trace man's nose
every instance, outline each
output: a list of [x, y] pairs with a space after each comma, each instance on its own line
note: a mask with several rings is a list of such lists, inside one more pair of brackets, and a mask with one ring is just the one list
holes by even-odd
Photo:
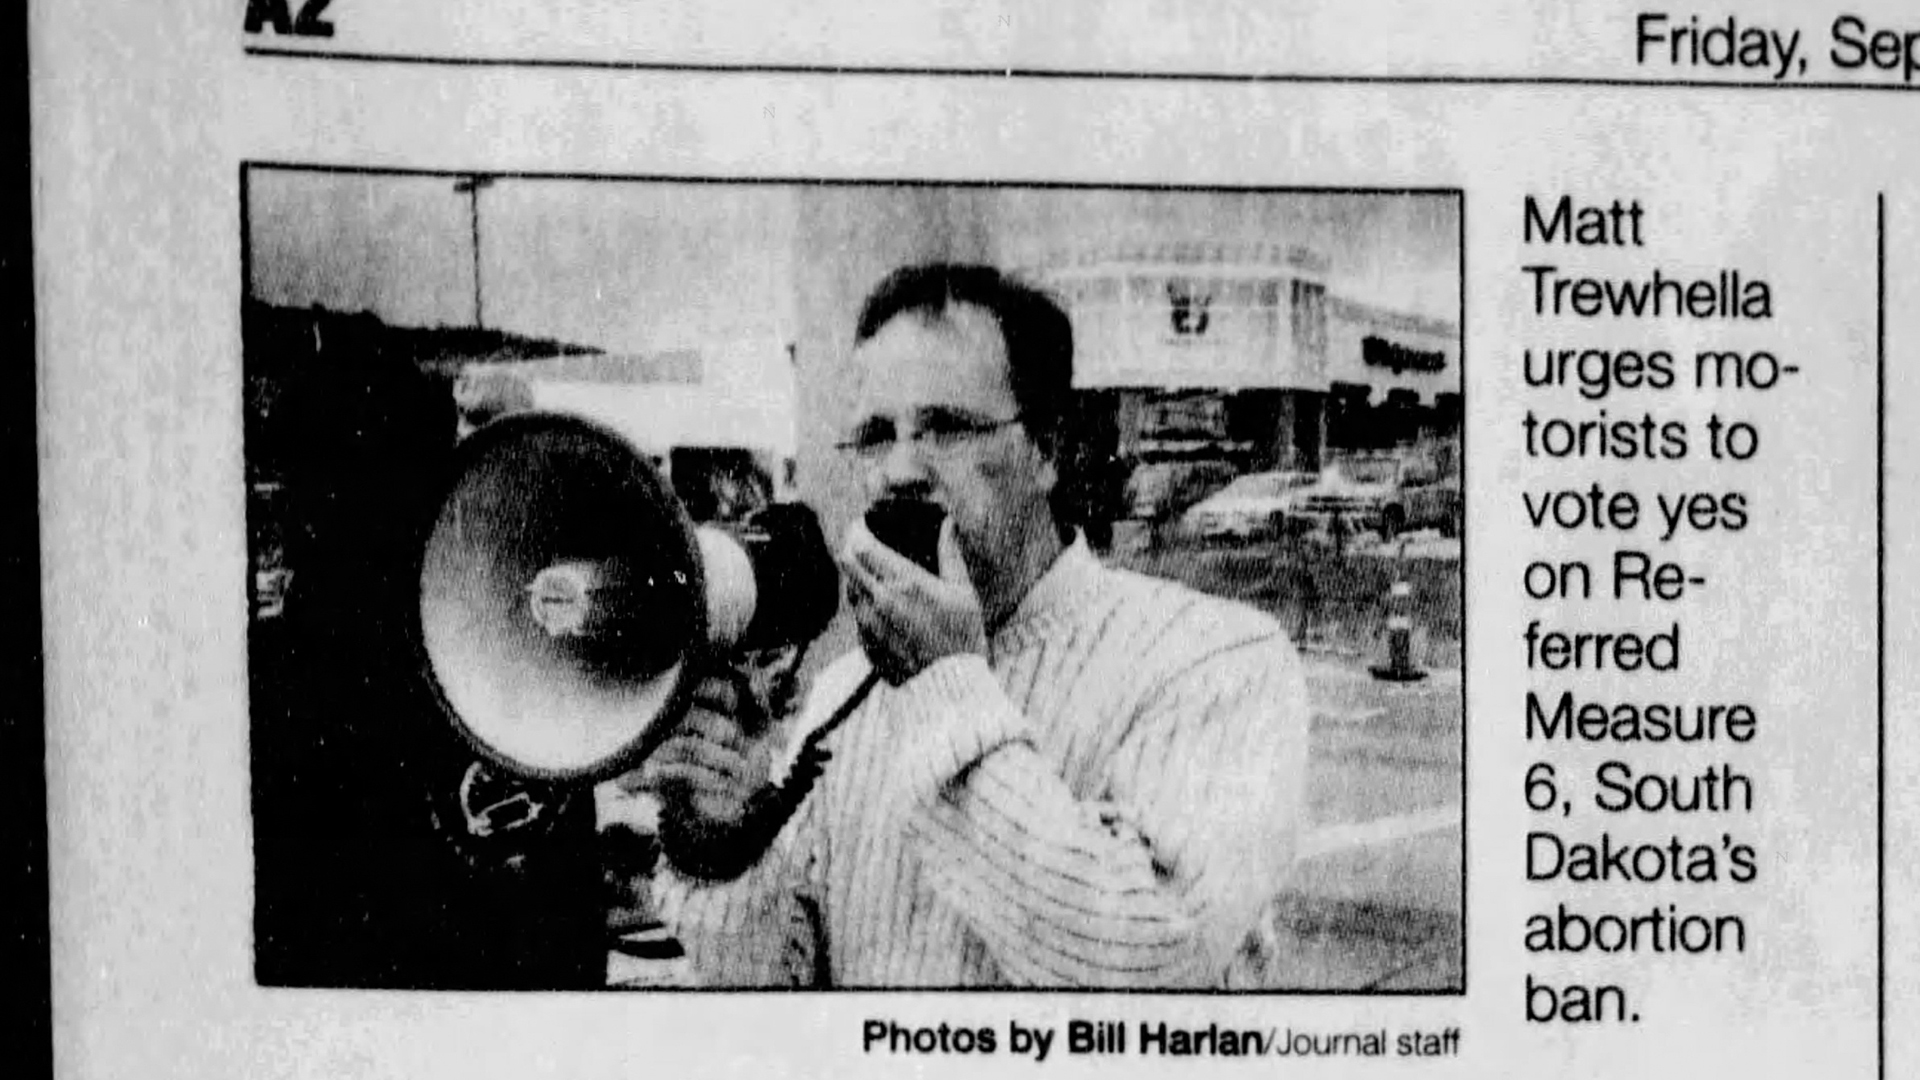
[[932, 489], [932, 477], [919, 442], [903, 438], [895, 441], [878, 464], [881, 485], [885, 494], [897, 496], [911, 496], [924, 495]]

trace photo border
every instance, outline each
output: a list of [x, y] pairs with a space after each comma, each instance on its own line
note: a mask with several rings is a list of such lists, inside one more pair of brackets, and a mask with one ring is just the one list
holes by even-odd
[[[1467, 314], [1467, 192], [1459, 186], [1325, 186], [970, 179], [957, 180], [919, 177], [675, 174], [437, 168], [307, 162], [243, 157], [238, 163], [240, 304], [243, 310], [253, 289], [249, 178], [254, 171], [269, 172], [454, 179], [469, 177], [509, 180], [638, 184], [817, 187], [1014, 188], [1043, 190], [1144, 191], [1265, 195], [1451, 196], [1456, 203], [1458, 305], [1456, 330], [1461, 382], [1461, 506], [1459, 600], [1461, 614], [1459, 831], [1460, 977], [1457, 987], [1393, 989], [1308, 989], [969, 987], [839, 986], [827, 987], [661, 987], [638, 990], [607, 987], [590, 993], [689, 996], [744, 994], [809, 995], [895, 994], [1008, 994], [1256, 998], [1466, 998], [1471, 985], [1470, 838], [1470, 781], [1469, 724], [1471, 641], [1468, 588], [1473, 514], [1472, 502]], [[246, 683], [248, 761], [252, 760], [254, 718], [250, 678]], [[258, 990], [282, 990], [286, 986], [258, 982], [256, 956], [249, 966], [248, 976]], [[236, 422], [245, 426], [245, 395], [239, 395]], [[374, 991], [380, 988], [343, 986], [325, 988], [334, 991]], [[554, 993], [546, 990], [513, 990], [505, 993]], [[246, 360], [243, 343], [240, 352], [243, 382]], [[247, 454], [243, 444], [240, 462], [243, 473]], [[1884, 577], [1884, 528], [1882, 524], [1882, 573]], [[1882, 700], [1882, 743], [1884, 747], [1884, 704]], [[250, 902], [249, 917], [258, 916]]]

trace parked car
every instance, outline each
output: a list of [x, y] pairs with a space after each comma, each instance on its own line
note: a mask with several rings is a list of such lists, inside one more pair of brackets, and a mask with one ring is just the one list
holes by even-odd
[[1389, 459], [1368, 459], [1356, 458], [1333, 462], [1326, 466], [1313, 484], [1292, 492], [1279, 509], [1286, 529], [1293, 532], [1331, 531], [1336, 520], [1348, 531], [1385, 531], [1383, 510], [1394, 492], [1397, 463]]
[[1239, 474], [1230, 463], [1216, 460], [1150, 462], [1137, 467], [1127, 482], [1126, 501], [1129, 518], [1148, 521], [1163, 521], [1178, 518], [1183, 511], [1233, 480]]
[[1383, 509], [1383, 532], [1390, 536], [1405, 531], [1431, 528], [1450, 538], [1459, 536], [1463, 525], [1462, 477], [1457, 473], [1444, 473], [1429, 463], [1414, 461], [1405, 464], [1400, 471], [1398, 492]]
[[1406, 531], [1433, 528], [1447, 536], [1457, 536], [1461, 527], [1462, 505], [1459, 476], [1445, 474], [1429, 460], [1386, 456], [1349, 458], [1329, 465], [1312, 486], [1293, 492], [1282, 508], [1288, 528], [1304, 531], [1330, 528], [1336, 517], [1349, 529], [1377, 531], [1389, 539]]
[[1314, 484], [1320, 475], [1309, 471], [1286, 470], [1248, 474], [1240, 477], [1188, 509], [1182, 519], [1183, 530], [1207, 538], [1228, 536], [1240, 538], [1277, 534], [1285, 521], [1290, 498], [1297, 492]]

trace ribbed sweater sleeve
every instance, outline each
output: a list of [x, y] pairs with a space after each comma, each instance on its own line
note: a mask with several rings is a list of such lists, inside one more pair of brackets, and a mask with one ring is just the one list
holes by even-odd
[[[902, 723], [919, 732], [903, 766], [917, 797], [905, 827], [927, 878], [984, 942], [1008, 982], [1038, 986], [1177, 987], [1215, 983], [1291, 865], [1299, 822], [1308, 722], [1304, 677], [1293, 649], [1277, 631], [1168, 665], [1166, 680], [1144, 696], [1109, 755], [1101, 789], [1077, 795], [1030, 739], [1030, 724], [980, 657], [947, 658], [902, 687]], [[1099, 664], [1102, 657], [1089, 655], [1061, 660]], [[1182, 643], [1168, 641], [1161, 649], [1177, 656]]]
[[788, 825], [770, 851], [740, 879], [722, 883], [702, 882], [683, 876], [668, 865], [655, 880], [654, 889], [664, 922], [671, 927], [684, 950], [697, 984], [710, 987], [804, 986], [817, 984], [822, 952], [819, 885], [823, 852], [816, 805], [810, 800]]

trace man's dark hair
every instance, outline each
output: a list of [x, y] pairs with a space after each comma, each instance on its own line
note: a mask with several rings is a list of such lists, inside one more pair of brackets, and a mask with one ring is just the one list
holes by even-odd
[[865, 343], [896, 317], [910, 312], [928, 318], [940, 318], [955, 304], [971, 304], [985, 309], [994, 316], [1006, 346], [1009, 382], [1025, 428], [1041, 450], [1060, 463], [1068, 455], [1064, 428], [1072, 410], [1073, 335], [1070, 320], [1061, 306], [1047, 293], [988, 266], [936, 263], [899, 268], [882, 281], [866, 300], [856, 325], [855, 344]]

